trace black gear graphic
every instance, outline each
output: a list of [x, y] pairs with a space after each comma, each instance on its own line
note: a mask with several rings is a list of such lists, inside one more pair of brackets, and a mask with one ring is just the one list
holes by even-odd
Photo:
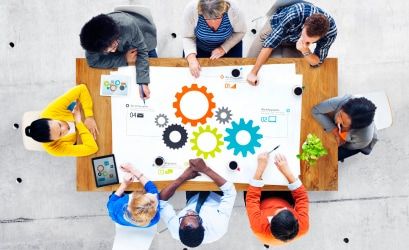
[[[226, 107], [220, 107], [222, 108], [218, 108], [218, 109], [215, 113], [216, 120], [221, 124], [229, 123], [232, 119], [232, 115], [231, 110], [230, 110]], [[222, 117], [222, 114], [225, 114], [225, 117]]]
[[[169, 121], [168, 117], [164, 114], [158, 114], [155, 118], [155, 123], [157, 126], [162, 128], [163, 127], [167, 126], [167, 125]], [[159, 119], [162, 118], [164, 119], [164, 122], [160, 123], [159, 124]]]
[[[181, 148], [186, 144], [188, 137], [188, 135], [186, 129], [182, 126], [178, 124], [172, 124], [165, 128], [165, 129], [163, 133], [163, 140], [166, 146], [172, 149], [177, 149]], [[174, 142], [170, 140], [170, 134], [174, 131], [176, 131], [180, 133], [180, 139], [178, 142]]]

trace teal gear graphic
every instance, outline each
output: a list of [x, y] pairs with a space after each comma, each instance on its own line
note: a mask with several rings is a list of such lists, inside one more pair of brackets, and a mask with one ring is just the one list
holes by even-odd
[[[191, 149], [198, 152], [196, 152], [196, 156], [198, 156], [203, 155], [204, 159], [207, 159], [209, 155], [213, 158], [215, 157], [216, 152], [221, 152], [220, 146], [224, 145], [224, 143], [222, 139], [222, 134], [218, 134], [217, 132], [217, 128], [211, 128], [208, 124], [205, 129], [202, 125], [198, 129], [198, 130], [193, 132], [193, 136], [195, 136], [190, 141], [193, 145]], [[210, 133], [214, 136], [216, 140], [216, 144], [214, 148], [212, 150], [208, 151], [204, 151], [199, 147], [198, 142], [198, 138], [205, 133]]]
[[[234, 149], [234, 155], [241, 153], [243, 157], [246, 157], [248, 152], [254, 155], [256, 147], [260, 147], [262, 145], [257, 141], [264, 136], [256, 132], [261, 128], [258, 126], [253, 126], [253, 120], [250, 120], [246, 123], [242, 117], [239, 122], [239, 123], [234, 122], [236, 121], [231, 122], [232, 126], [231, 128], [226, 128], [226, 132], [228, 133], [228, 136], [224, 137], [224, 141], [229, 142], [227, 149]], [[250, 136], [250, 140], [247, 145], [242, 145], [237, 142], [236, 136], [240, 131], [244, 131], [248, 132]]]

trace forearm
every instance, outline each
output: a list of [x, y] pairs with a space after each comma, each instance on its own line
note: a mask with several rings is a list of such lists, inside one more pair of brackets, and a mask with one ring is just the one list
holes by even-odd
[[122, 195], [125, 191], [128, 185], [124, 182], [122, 183], [121, 183], [120, 187], [116, 190], [115, 195], [119, 196], [123, 196]]
[[312, 66], [316, 66], [320, 63], [320, 59], [319, 58], [316, 54], [312, 53], [306, 56], [304, 56], [304, 59]]
[[269, 58], [273, 50], [272, 48], [262, 48], [262, 49], [259, 54], [256, 60], [256, 62], [251, 71], [253, 73], [256, 75], [262, 66]]
[[207, 168], [203, 173], [213, 180], [216, 184], [219, 187], [223, 186], [226, 182], [226, 180], [213, 170], [209, 167], [207, 167]]
[[179, 177], [169, 185], [161, 191], [159, 195], [160, 199], [161, 200], [166, 201], [171, 197], [173, 196], [178, 187], [182, 185], [182, 184], [185, 180], [183, 178]]

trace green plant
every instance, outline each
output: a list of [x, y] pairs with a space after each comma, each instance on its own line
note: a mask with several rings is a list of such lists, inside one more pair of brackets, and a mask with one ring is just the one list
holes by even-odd
[[319, 158], [328, 154], [327, 150], [324, 147], [321, 140], [316, 135], [309, 133], [311, 134], [308, 134], [306, 139], [302, 146], [302, 153], [297, 155], [297, 158], [307, 162], [307, 165], [311, 166], [315, 164]]

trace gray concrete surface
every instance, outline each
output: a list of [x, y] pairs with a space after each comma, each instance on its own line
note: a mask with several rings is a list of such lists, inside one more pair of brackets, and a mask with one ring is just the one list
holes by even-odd
[[[74, 58], [83, 56], [78, 37], [81, 26], [93, 15], [112, 10], [115, 5], [121, 4], [144, 3], [151, 7], [158, 29], [159, 38], [158, 53], [161, 57], [179, 57], [181, 53], [181, 12], [187, 0], [154, 1], [96, 0], [0, 0], [0, 98], [2, 105], [0, 128], [0, 157], [1, 161], [0, 188], [0, 249], [111, 249], [114, 235], [114, 225], [106, 214], [105, 205], [109, 193], [78, 193], [75, 189], [75, 174], [74, 159], [64, 158], [54, 158], [43, 153], [24, 151], [21, 139], [21, 129], [13, 129], [13, 123], [20, 123], [23, 112], [30, 110], [40, 110], [50, 101], [73, 85], [75, 80], [75, 67]], [[408, 1], [401, 0], [323, 1], [312, 1], [332, 13], [337, 23], [339, 34], [329, 56], [339, 57], [339, 94], [384, 90], [390, 98], [394, 119], [393, 126], [379, 133], [380, 140], [370, 157], [359, 155], [339, 165], [339, 192], [311, 192], [311, 229], [307, 236], [289, 245], [277, 249], [314, 249], [398, 250], [409, 249], [407, 238], [409, 234], [409, 141], [407, 125], [409, 121], [409, 84], [409, 32]], [[197, 249], [262, 249], [262, 245], [251, 234], [240, 193], [230, 223], [229, 232], [217, 242]], [[271, 1], [263, 0], [250, 1], [240, 0], [239, 4], [246, 12], [249, 28], [260, 28], [260, 21], [250, 22], [254, 18], [261, 16], [270, 6]], [[184, 249], [180, 243], [172, 239], [166, 230], [155, 238], [151, 249]], [[249, 31], [244, 39], [246, 51], [253, 36]], [[183, 199], [182, 194], [177, 194], [173, 201]], [[178, 35], [174, 40], [171, 36], [172, 31]], [[15, 183], [18, 177], [22, 178], [22, 183]]]

